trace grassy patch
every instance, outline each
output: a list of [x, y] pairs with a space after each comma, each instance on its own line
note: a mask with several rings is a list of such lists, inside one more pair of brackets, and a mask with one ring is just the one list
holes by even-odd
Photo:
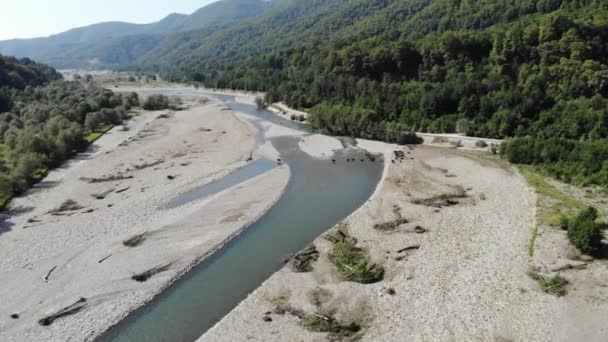
[[96, 129], [90, 132], [84, 136], [84, 138], [88, 143], [92, 143], [101, 137], [101, 136], [114, 127], [112, 124], [102, 124]]
[[539, 206], [537, 216], [540, 222], [556, 227], [560, 225], [562, 214], [575, 212], [585, 207], [585, 204], [572, 196], [561, 191], [546, 181], [545, 177], [537, 172], [534, 168], [527, 166], [520, 166], [520, 171], [530, 185], [534, 187], [539, 197], [550, 199], [546, 205]]
[[565, 296], [567, 293], [567, 285], [570, 283], [565, 279], [558, 275], [553, 277], [543, 276], [535, 272], [529, 272], [528, 275], [538, 283], [541, 288], [543, 292], [559, 297]]
[[356, 322], [345, 323], [341, 322], [333, 317], [328, 315], [311, 314], [303, 317], [300, 323], [304, 328], [314, 332], [321, 332], [330, 333], [330, 340], [337, 340], [350, 337], [360, 332], [362, 328], [360, 324]]
[[532, 230], [532, 231], [528, 245], [528, 253], [530, 257], [534, 257], [535, 242], [538, 235], [538, 227], [539, 226], [535, 225]]
[[330, 260], [336, 265], [342, 278], [348, 281], [356, 282], [364, 284], [369, 284], [378, 282], [382, 280], [384, 275], [384, 269], [380, 266], [374, 264], [369, 265], [367, 253], [362, 249], [358, 247], [351, 241], [343, 241], [335, 244], [333, 249], [329, 256]]

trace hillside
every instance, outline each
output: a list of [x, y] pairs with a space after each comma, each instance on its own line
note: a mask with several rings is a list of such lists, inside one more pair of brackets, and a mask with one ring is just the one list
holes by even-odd
[[47, 63], [58, 68], [91, 68], [130, 63], [134, 61], [156, 47], [168, 35], [179, 32], [213, 27], [214, 29], [219, 26], [259, 16], [273, 5], [272, 1], [258, 0], [222, 0], [204, 7], [189, 15], [178, 14], [174, 13], [157, 22], [149, 24], [136, 24], [121, 22], [107, 22], [74, 29], [45, 38], [25, 39], [19, 39], [0, 41], [0, 53], [22, 57], [27, 57]]
[[[162, 71], [171, 80], [200, 82], [210, 87], [267, 91], [269, 102], [283, 101], [293, 107], [308, 109], [312, 114], [310, 122], [316, 128], [332, 134], [346, 135], [400, 142], [408, 131], [460, 133], [491, 138], [503, 138], [532, 136], [533, 141], [515, 138], [504, 156], [513, 161], [549, 165], [548, 172], [564, 180], [607, 184], [608, 165], [591, 156], [608, 155], [608, 4], [597, 0], [489, 1], [416, 0], [330, 1], [287, 1], [260, 17], [213, 32], [199, 31], [175, 36], [170, 43], [166, 41], [139, 61], [141, 66]], [[533, 151], [522, 147], [532, 145], [536, 147]], [[569, 155], [567, 166], [561, 162]]]
[[32, 61], [26, 58], [21, 60], [11, 57], [0, 55], [0, 88], [10, 88], [23, 89], [27, 86], [39, 86], [54, 80], [60, 79], [62, 76], [49, 66]]

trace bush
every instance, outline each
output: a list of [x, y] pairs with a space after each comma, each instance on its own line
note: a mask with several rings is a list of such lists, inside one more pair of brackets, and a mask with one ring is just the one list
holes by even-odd
[[169, 99], [167, 96], [160, 94], [156, 94], [148, 97], [146, 99], [143, 104], [143, 108], [146, 110], [159, 110], [168, 109], [169, 107]]
[[558, 275], [553, 277], [549, 277], [543, 276], [535, 272], [529, 272], [528, 275], [538, 283], [541, 288], [543, 292], [559, 297], [565, 296], [567, 293], [567, 286], [569, 283], [569, 281]]
[[256, 105], [258, 110], [263, 110], [267, 108], [267, 105], [265, 101], [260, 97], [256, 97], [255, 100]]
[[480, 148], [484, 148], [488, 147], [488, 144], [483, 140], [478, 140], [475, 145], [476, 145], [476, 147]]
[[346, 323], [341, 322], [330, 316], [323, 316], [316, 314], [308, 315], [302, 318], [300, 324], [307, 329], [314, 332], [323, 332], [330, 333], [335, 340], [339, 340], [341, 338], [352, 336], [361, 331], [361, 325], [356, 322]]
[[567, 231], [568, 237], [572, 244], [582, 252], [586, 254], [593, 254], [597, 252], [601, 246], [603, 237], [602, 231], [606, 228], [606, 224], [597, 222], [598, 215], [597, 209], [590, 207], [579, 212], [574, 218], [570, 219], [563, 217], [561, 218], [561, 228]]
[[365, 251], [355, 246], [355, 244], [349, 241], [335, 243], [333, 250], [329, 256], [331, 261], [336, 265], [340, 273], [345, 280], [365, 284], [369, 284], [378, 282], [382, 280], [384, 275], [384, 270], [381, 266], [375, 265], [369, 265]]

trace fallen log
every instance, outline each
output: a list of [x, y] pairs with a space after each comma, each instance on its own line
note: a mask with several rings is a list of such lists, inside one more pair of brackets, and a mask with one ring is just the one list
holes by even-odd
[[48, 282], [50, 276], [57, 267], [58, 266], [55, 266], [51, 268], [44, 277], [44, 279], [43, 277], [44, 282]]
[[86, 298], [80, 298], [77, 302], [60, 310], [54, 314], [48, 316], [43, 318], [38, 321], [40, 325], [45, 326], [49, 326], [56, 320], [63, 317], [75, 314], [85, 308], [87, 304]]
[[413, 245], [401, 249], [396, 252], [398, 253], [402, 253], [411, 250], [416, 250], [420, 248], [420, 245]]
[[144, 233], [137, 235], [134, 236], [122, 242], [124, 246], [133, 248], [138, 246], [142, 244], [146, 239], [149, 233], [145, 232]]
[[99, 264], [103, 263], [105, 261], [111, 257], [113, 255], [111, 254], [108, 255], [98, 261]]
[[146, 271], [142, 273], [136, 274], [132, 276], [132, 279], [138, 282], [145, 282], [155, 275], [166, 271], [170, 268], [171, 264], [166, 264], [168, 265], [158, 266], [153, 268]]

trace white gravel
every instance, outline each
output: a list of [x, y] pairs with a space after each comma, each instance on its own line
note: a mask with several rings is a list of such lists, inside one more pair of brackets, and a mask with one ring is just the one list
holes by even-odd
[[[117, 127], [97, 141], [88, 153], [83, 154], [53, 172], [37, 187], [11, 204], [13, 215], [4, 218], [0, 240], [0, 341], [49, 341], [90, 340], [160, 292], [198, 261], [219, 247], [266, 211], [280, 196], [289, 179], [288, 167], [279, 167], [246, 183], [223, 192], [210, 199], [197, 201], [171, 210], [162, 209], [166, 203], [180, 194], [216, 179], [244, 165], [253, 145], [253, 133], [229, 111], [222, 111], [218, 103], [212, 103], [173, 113], [161, 112], [145, 112], [128, 123], [129, 131], [124, 131]], [[38, 320], [75, 302], [82, 297], [88, 299], [85, 310], [59, 320], [47, 327], [39, 326]], [[143, 283], [132, 281], [131, 276], [157, 266], [171, 263], [170, 269]], [[84, 208], [58, 216], [47, 213], [68, 199], [75, 201]], [[120, 172], [133, 178], [110, 182], [91, 184], [80, 179], [116, 175]], [[122, 242], [136, 234], [149, 233], [143, 244], [134, 248], [125, 247]], [[104, 199], [96, 199], [91, 195], [109, 192]], [[159, 118], [159, 114], [169, 114], [169, 118]], [[11, 314], [19, 314], [19, 319], [11, 319]]]
[[[372, 261], [383, 265], [386, 270], [385, 279], [377, 284], [363, 285], [341, 281], [326, 256], [332, 245], [321, 236], [314, 242], [322, 254], [312, 273], [295, 273], [287, 266], [275, 274], [212, 329], [201, 337], [200, 341], [325, 341], [328, 335], [305, 330], [292, 315], [271, 314], [272, 322], [262, 320], [267, 311], [272, 311], [278, 298], [287, 299], [290, 306], [308, 313], [332, 313], [344, 322], [356, 317], [366, 327], [362, 340], [367, 341], [558, 341], [569, 341], [574, 336], [584, 336], [592, 341], [601, 341], [603, 328], [596, 322], [586, 323], [566, 314], [581, 311], [580, 304], [541, 293], [536, 283], [527, 276], [529, 261], [527, 245], [535, 220], [536, 195], [521, 176], [508, 166], [479, 155], [430, 147], [419, 147], [403, 162], [391, 163], [392, 151], [398, 147], [370, 141], [359, 141], [359, 145], [372, 151], [387, 153], [388, 166], [379, 189], [370, 201], [345, 221], [349, 224], [349, 231], [370, 254]], [[460, 200], [460, 204], [439, 209], [413, 204], [412, 200], [453, 192], [457, 186], [465, 188], [468, 198]], [[381, 232], [373, 228], [375, 224], [394, 220], [394, 205], [399, 206], [408, 223], [391, 232]], [[311, 301], [311, 290], [324, 289], [331, 295], [317, 307]], [[420, 244], [420, 249], [404, 253], [396, 253], [403, 247]], [[414, 233], [415, 225], [428, 229], [423, 235]], [[387, 293], [389, 288], [396, 290], [394, 296]]]

